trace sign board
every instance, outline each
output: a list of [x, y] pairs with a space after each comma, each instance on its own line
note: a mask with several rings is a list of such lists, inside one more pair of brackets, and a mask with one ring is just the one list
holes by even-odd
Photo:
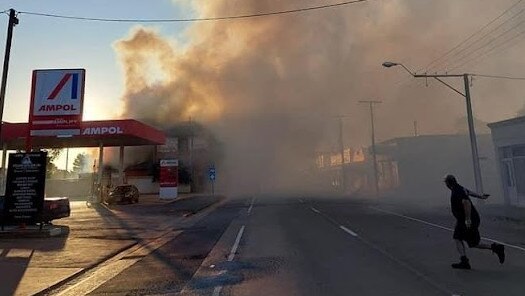
[[209, 170], [208, 174], [210, 182], [211, 181], [215, 181], [216, 179], [216, 171], [214, 167], [210, 167]]
[[9, 221], [24, 223], [30, 223], [39, 222], [43, 207], [45, 190], [46, 162], [47, 152], [32, 152], [30, 153], [15, 153], [9, 155], [9, 163], [7, 173], [6, 191], [4, 209], [4, 213]]
[[162, 199], [168, 199], [177, 198], [178, 194], [178, 160], [172, 159], [164, 159], [160, 161], [160, 171], [159, 182], [160, 188], [159, 197]]
[[83, 102], [84, 98], [85, 74], [85, 69], [52, 69], [48, 70], [34, 70], [32, 80], [31, 101], [29, 118], [30, 136], [63, 136], [80, 135], [80, 126], [82, 119]]

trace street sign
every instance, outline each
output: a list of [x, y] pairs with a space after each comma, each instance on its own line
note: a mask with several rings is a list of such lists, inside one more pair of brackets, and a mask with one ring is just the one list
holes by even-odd
[[29, 153], [14, 153], [9, 155], [9, 162], [7, 174], [6, 192], [5, 196], [4, 213], [8, 220], [13, 222], [28, 223], [40, 222], [44, 201], [47, 152], [33, 152]]
[[214, 167], [210, 167], [209, 170], [209, 180], [211, 181], [215, 181], [216, 177], [216, 171]]
[[85, 78], [85, 69], [51, 69], [49, 70], [34, 70], [32, 80], [31, 101], [29, 118], [30, 136], [42, 136], [79, 135], [82, 118]]

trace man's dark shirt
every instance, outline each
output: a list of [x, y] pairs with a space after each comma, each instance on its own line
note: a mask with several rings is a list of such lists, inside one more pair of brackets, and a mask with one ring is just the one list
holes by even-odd
[[451, 207], [452, 213], [459, 223], [464, 223], [465, 219], [465, 208], [464, 210], [463, 200], [468, 200], [471, 204], [471, 220], [474, 226], [479, 225], [480, 220], [479, 215], [473, 204], [471, 202], [466, 189], [458, 184], [453, 186], [451, 190]]

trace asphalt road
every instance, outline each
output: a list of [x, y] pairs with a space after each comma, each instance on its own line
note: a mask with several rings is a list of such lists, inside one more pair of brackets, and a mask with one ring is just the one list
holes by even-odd
[[[470, 272], [450, 269], [450, 264], [458, 258], [451, 238], [452, 232], [447, 229], [453, 222], [445, 208], [431, 209], [387, 205], [375, 202], [365, 202], [291, 198], [287, 199], [258, 199], [250, 212], [236, 219], [230, 227], [234, 230], [224, 236], [216, 247], [215, 258], [206, 262], [194, 281], [194, 294], [211, 295], [286, 295], [523, 295], [525, 291], [522, 281], [525, 275], [525, 252], [517, 248], [507, 247], [508, 262], [501, 266], [491, 251], [469, 250], [473, 268]], [[516, 237], [523, 233], [521, 229], [508, 225], [484, 221], [485, 236], [518, 244]], [[233, 246], [241, 228], [243, 232], [235, 257], [230, 263], [221, 262], [219, 253], [228, 254], [228, 246]], [[210, 278], [215, 285], [203, 286], [198, 283]]]
[[458, 259], [451, 237], [453, 222], [445, 208], [417, 208], [374, 202], [293, 197], [289, 198], [273, 197], [230, 201], [161, 248], [93, 291], [94, 295], [110, 294], [191, 295], [524, 295], [525, 261], [525, 241], [522, 225], [502, 223], [488, 219], [482, 223], [482, 236], [507, 243], [507, 261], [502, 266], [490, 251], [467, 250], [474, 270], [467, 271], [451, 269], [450, 264]]

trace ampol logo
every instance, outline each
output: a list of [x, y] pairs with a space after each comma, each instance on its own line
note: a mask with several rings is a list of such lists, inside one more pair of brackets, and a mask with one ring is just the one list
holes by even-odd
[[115, 134], [123, 134], [124, 132], [121, 127], [116, 126], [111, 126], [109, 127], [90, 127], [86, 128], [82, 131], [82, 135], [96, 135]]
[[71, 95], [71, 99], [77, 99], [79, 75], [78, 73], [66, 73], [59, 82], [50, 94], [47, 99], [50, 100], [54, 100], [63, 88], [70, 78], [72, 78]]

